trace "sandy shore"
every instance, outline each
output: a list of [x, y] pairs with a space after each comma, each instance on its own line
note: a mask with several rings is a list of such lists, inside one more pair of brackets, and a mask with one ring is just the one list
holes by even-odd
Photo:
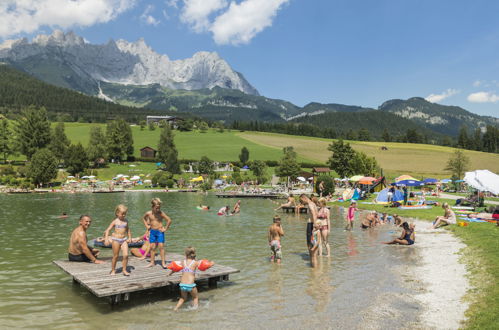
[[470, 288], [466, 266], [459, 261], [459, 251], [466, 246], [456, 237], [444, 229], [430, 230], [430, 222], [415, 220], [417, 237], [415, 246], [421, 259], [415, 267], [410, 270], [414, 279], [419, 281], [422, 286], [418, 289], [422, 292], [414, 297], [424, 308], [421, 315], [421, 324], [424, 328], [447, 329], [458, 329], [465, 318], [465, 312], [468, 308], [468, 302], [464, 301], [463, 297]]

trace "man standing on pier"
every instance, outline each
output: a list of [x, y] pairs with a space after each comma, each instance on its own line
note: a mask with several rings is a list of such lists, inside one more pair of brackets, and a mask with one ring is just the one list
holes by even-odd
[[313, 245], [312, 242], [312, 234], [313, 228], [317, 220], [317, 206], [309, 197], [304, 194], [300, 195], [300, 196], [300, 201], [303, 205], [307, 205], [309, 214], [310, 216], [307, 223], [306, 234], [307, 244], [309, 252], [311, 264], [312, 267], [316, 267], [318, 250], [312, 250]]
[[97, 264], [105, 263], [104, 261], [96, 259], [98, 255], [100, 250], [91, 248], [88, 245], [87, 239], [86, 232], [90, 225], [92, 220], [89, 215], [82, 215], [79, 220], [79, 226], [75, 229], [73, 231], [71, 235], [70, 240], [68, 251], [68, 257], [69, 261], [82, 262], [91, 262]]

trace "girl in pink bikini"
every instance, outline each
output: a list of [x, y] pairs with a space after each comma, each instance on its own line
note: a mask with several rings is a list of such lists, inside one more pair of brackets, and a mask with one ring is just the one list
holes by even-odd
[[319, 249], [319, 255], [322, 255], [322, 246], [324, 245], [326, 248], [326, 256], [329, 257], [330, 255], [330, 246], [328, 240], [330, 229], [330, 212], [326, 205], [326, 199], [323, 197], [319, 199], [319, 205], [320, 207], [318, 211], [317, 217], [317, 221], [320, 227], [319, 226], [320, 231], [322, 244], [320, 244]]
[[[147, 229], [145, 233], [142, 237], [142, 239], [144, 242], [144, 243], [141, 248], [132, 248], [130, 251], [133, 255], [140, 258], [146, 256], [146, 257], [150, 257], [150, 252], [149, 254], [150, 249], [149, 236], [149, 230]], [[146, 254], [147, 252], [147, 256]]]

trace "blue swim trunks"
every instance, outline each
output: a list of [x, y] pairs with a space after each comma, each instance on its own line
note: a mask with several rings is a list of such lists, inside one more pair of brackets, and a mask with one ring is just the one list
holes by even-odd
[[151, 244], [154, 243], [164, 243], [165, 239], [164, 236], [164, 232], [162, 232], [159, 230], [150, 229], [150, 235], [149, 240]]
[[197, 287], [196, 286], [196, 283], [189, 284], [185, 284], [181, 283], [178, 285], [180, 286], [180, 290], [188, 292], [191, 292], [193, 288]]

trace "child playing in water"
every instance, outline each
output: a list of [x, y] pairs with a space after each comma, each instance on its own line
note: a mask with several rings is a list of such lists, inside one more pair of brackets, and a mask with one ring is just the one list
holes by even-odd
[[321, 243], [320, 226], [321, 225], [317, 222], [316, 222], [313, 227], [312, 235], [311, 240], [311, 246], [310, 250], [314, 253], [319, 247]]
[[[105, 232], [105, 242], [112, 245], [113, 254], [111, 275], [115, 275], [115, 271], [116, 265], [120, 250], [121, 250], [123, 255], [122, 264], [122, 271], [123, 275], [127, 276], [131, 275], [127, 272], [128, 252], [128, 245], [131, 241], [131, 231], [126, 218], [127, 210], [128, 210], [126, 206], [121, 204], [116, 207], [115, 211], [116, 219], [113, 220]], [[114, 231], [110, 238], [109, 236], [109, 232], [114, 226]]]
[[[182, 274], [180, 281], [180, 290], [181, 296], [174, 310], [177, 311], [182, 305], [188, 297], [189, 292], [193, 298], [192, 307], [197, 308], [198, 304], [198, 291], [196, 287], [195, 278], [196, 271], [200, 263], [200, 262], [196, 260], [196, 251], [194, 247], [187, 247], [185, 250], [185, 255], [186, 259], [182, 263], [183, 269], [181, 270]], [[172, 271], [170, 269], [170, 273], [166, 275], [171, 275]]]
[[284, 236], [284, 231], [281, 225], [281, 221], [280, 217], [276, 216], [273, 219], [273, 224], [269, 227], [268, 234], [268, 238], [269, 244], [272, 254], [270, 260], [272, 262], [276, 262], [280, 265], [282, 257], [281, 244], [281, 237]]
[[347, 214], [347, 224], [345, 228], [347, 230], [352, 230], [353, 228], [353, 223], [355, 215], [355, 211], [359, 211], [358, 210], [356, 207], [356, 205], [357, 205], [355, 201], [352, 201], [348, 209]]

